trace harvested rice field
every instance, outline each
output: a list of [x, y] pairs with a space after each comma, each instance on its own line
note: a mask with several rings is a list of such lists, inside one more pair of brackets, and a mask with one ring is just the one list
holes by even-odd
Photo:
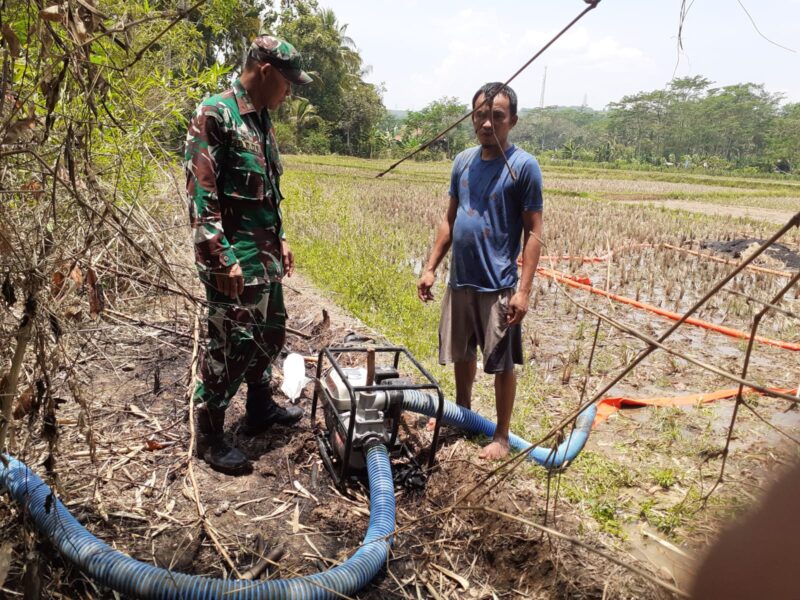
[[[545, 165], [545, 239], [541, 266], [564, 275], [561, 280], [538, 273], [525, 326], [526, 365], [521, 369], [512, 430], [534, 441], [627, 368], [648, 344], [608, 322], [613, 320], [649, 339], [659, 338], [676, 323], [658, 313], [684, 313], [781, 228], [799, 209], [797, 181], [603, 171]], [[644, 565], [684, 589], [690, 580], [695, 560], [713, 539], [721, 523], [749, 507], [772, 478], [796, 458], [800, 416], [791, 401], [752, 394], [737, 415], [722, 486], [717, 485], [735, 400], [726, 399], [705, 403], [625, 409], [596, 424], [586, 450], [568, 469], [553, 478], [537, 467], [518, 468], [502, 484], [530, 488], [536, 503], [522, 510], [543, 523], [547, 515], [605, 545], [635, 556]], [[437, 375], [446, 391], [453, 393], [452, 372], [435, 364], [438, 306], [424, 306], [416, 299], [414, 286], [447, 201], [449, 164], [406, 164], [376, 180], [387, 162], [296, 156], [288, 166], [286, 215], [293, 228], [300, 269], [333, 300], [393, 342], [408, 346]], [[693, 314], [701, 325], [683, 324], [664, 341], [665, 350], [656, 350], [601, 396], [641, 400], [705, 395], [737, 386], [725, 374], [741, 375], [752, 320], [800, 268], [800, 228], [792, 228]], [[746, 378], [768, 388], [795, 389], [800, 383], [800, 287], [793, 285], [761, 322], [758, 335], [770, 341], [754, 345]], [[492, 379], [479, 373], [475, 399], [483, 414], [494, 419]], [[648, 306], [643, 309], [599, 294], [601, 290]], [[488, 469], [475, 458], [477, 448], [462, 458], [472, 461], [478, 474]], [[435, 296], [442, 297], [446, 265], [441, 266]], [[719, 332], [720, 327], [741, 333], [739, 338]], [[568, 277], [592, 286], [570, 287]]]

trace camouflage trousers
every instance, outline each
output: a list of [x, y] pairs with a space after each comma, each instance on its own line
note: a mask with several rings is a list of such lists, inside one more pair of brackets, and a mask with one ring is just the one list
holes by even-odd
[[198, 380], [193, 397], [194, 402], [204, 402], [211, 407], [226, 408], [243, 381], [249, 384], [268, 384], [271, 376], [271, 363], [281, 350], [285, 340], [286, 311], [284, 304], [282, 285], [278, 283], [247, 286], [236, 301], [206, 284], [206, 295], [208, 302], [208, 321], [207, 344], [202, 356]]

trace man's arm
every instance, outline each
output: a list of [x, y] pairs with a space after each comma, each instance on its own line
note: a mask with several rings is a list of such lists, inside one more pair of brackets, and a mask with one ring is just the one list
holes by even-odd
[[191, 224], [194, 231], [194, 239], [196, 262], [212, 272], [215, 287], [224, 294], [233, 298], [243, 292], [244, 282], [241, 269], [233, 250], [223, 231], [217, 184], [218, 167], [224, 141], [219, 126], [218, 120], [211, 114], [213, 108], [200, 107], [190, 122], [185, 153], [185, 165]]
[[523, 249], [522, 254], [523, 258], [522, 269], [518, 290], [512, 297], [509, 303], [509, 311], [507, 317], [508, 326], [521, 323], [528, 310], [529, 298], [532, 288], [532, 284], [541, 252], [541, 243], [543, 228], [542, 211], [524, 211], [522, 215], [523, 223]]
[[419, 297], [424, 303], [433, 299], [432, 289], [435, 279], [435, 271], [451, 246], [453, 229], [458, 207], [458, 200], [451, 196], [449, 202], [447, 210], [437, 229], [435, 241], [429, 257], [422, 275], [418, 281], [417, 288]]

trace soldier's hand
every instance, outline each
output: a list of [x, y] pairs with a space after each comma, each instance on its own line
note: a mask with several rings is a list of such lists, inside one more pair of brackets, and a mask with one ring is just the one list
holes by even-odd
[[285, 239], [281, 239], [281, 252], [283, 269], [286, 276], [291, 276], [294, 271], [294, 258], [293, 253], [288, 243]]
[[238, 263], [235, 263], [228, 268], [219, 271], [215, 273], [215, 287], [223, 294], [233, 299], [243, 293], [244, 289], [244, 280], [242, 270]]
[[417, 285], [418, 297], [424, 302], [432, 301], [434, 298], [432, 291], [432, 287], [435, 281], [435, 272], [428, 270], [426, 270], [419, 279]]

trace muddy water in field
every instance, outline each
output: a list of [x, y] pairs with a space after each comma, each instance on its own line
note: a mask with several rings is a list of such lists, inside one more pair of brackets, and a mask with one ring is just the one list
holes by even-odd
[[[783, 463], [797, 459], [797, 446], [773, 427], [800, 440], [800, 410], [784, 412], [789, 403], [781, 399], [747, 396], [757, 415], [745, 408], [738, 412], [723, 484], [717, 488], [708, 509], [701, 508], [699, 498], [713, 487], [723, 465], [720, 457], [729, 432], [735, 400], [722, 400], [700, 406], [624, 409], [593, 430], [583, 458], [567, 476], [574, 484], [577, 471], [585, 470], [579, 485], [587, 491], [586, 497], [600, 526], [620, 527], [624, 540], [621, 544], [634, 560], [682, 589], [688, 588], [696, 559], [712, 541], [721, 523], [755, 502]], [[733, 267], [708, 265], [676, 253], [669, 255], [647, 248], [643, 255], [617, 254], [611, 269], [611, 292], [634, 299], [639, 289], [640, 301], [682, 314]], [[563, 382], [564, 364], [579, 347], [581, 368], [586, 366], [597, 317], [578, 309], [566, 310], [567, 301], [552, 298], [557, 292], [545, 281], [537, 282], [543, 293], [533, 317], [529, 318], [526, 338], [537, 336], [536, 361], [545, 374], [546, 383], [565, 383], [557, 394], [575, 399], [580, 394], [583, 372], [578, 366], [571, 381]], [[640, 399], [684, 396], [737, 387], [735, 381], [657, 349], [605, 395]], [[680, 327], [665, 342], [666, 347], [736, 376], [741, 376], [748, 341], [687, 324]], [[647, 344], [602, 325], [587, 396], [598, 390], [629, 363]], [[751, 353], [747, 379], [773, 388], [800, 385], [800, 354], [758, 342]], [[657, 339], [676, 323], [661, 316], [576, 289], [564, 287], [575, 300], [631, 326]], [[755, 309], [730, 295], [721, 294], [695, 315], [702, 320], [749, 332]], [[730, 288], [766, 299], [786, 280], [748, 274], [735, 278]], [[797, 342], [799, 330], [783, 317], [768, 316], [758, 331], [763, 336]], [[596, 287], [605, 287], [608, 264], [562, 264], [560, 269], [574, 275], [589, 276]], [[624, 481], [616, 491], [606, 491], [616, 477]], [[670, 475], [675, 481], [665, 488], [657, 481]], [[783, 307], [796, 311], [793, 295]], [[585, 467], [591, 456], [597, 467]]]
[[798, 439], [798, 432], [800, 432], [800, 410], [792, 407], [773, 413], [770, 419], [770, 423], [781, 431], [771, 430], [767, 433], [771, 442], [778, 443], [786, 441], [786, 435]]
[[671, 582], [681, 589], [688, 589], [693, 578], [695, 562], [697, 558], [694, 552], [683, 548], [665, 538], [664, 534], [645, 524], [637, 523], [632, 523], [624, 525], [624, 531], [629, 548], [629, 552], [636, 558], [644, 563], [649, 565], [665, 580]]

